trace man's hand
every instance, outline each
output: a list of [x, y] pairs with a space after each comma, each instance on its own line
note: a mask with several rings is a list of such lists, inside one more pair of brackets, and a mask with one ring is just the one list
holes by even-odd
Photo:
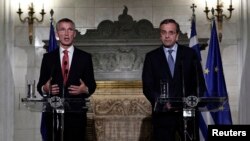
[[69, 94], [74, 95], [78, 95], [82, 93], [88, 94], [88, 88], [82, 80], [80, 78], [80, 86], [72, 85], [70, 85], [69, 89], [68, 87], [69, 93]]
[[53, 78], [50, 78], [46, 83], [44, 86], [43, 84], [43, 88], [42, 86], [44, 92], [48, 94], [57, 95], [59, 94], [59, 88], [57, 84], [51, 85], [51, 79]]

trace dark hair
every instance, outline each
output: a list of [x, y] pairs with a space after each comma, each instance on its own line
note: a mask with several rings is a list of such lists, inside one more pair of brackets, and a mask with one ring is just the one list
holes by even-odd
[[58, 27], [60, 23], [64, 22], [71, 23], [72, 24], [74, 29], [75, 29], [75, 24], [71, 19], [67, 18], [63, 18], [59, 20], [56, 25], [56, 30], [58, 30]]
[[167, 24], [172, 23], [176, 25], [176, 32], [179, 33], [180, 31], [180, 27], [178, 23], [173, 19], [167, 19], [163, 20], [160, 24], [160, 26], [164, 24]]

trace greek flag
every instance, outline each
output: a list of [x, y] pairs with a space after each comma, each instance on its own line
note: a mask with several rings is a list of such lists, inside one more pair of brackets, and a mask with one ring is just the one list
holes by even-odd
[[191, 31], [190, 38], [189, 47], [193, 48], [196, 52], [199, 60], [201, 61], [200, 46], [198, 42], [197, 34], [196, 32], [196, 28], [195, 17], [192, 18], [191, 27]]

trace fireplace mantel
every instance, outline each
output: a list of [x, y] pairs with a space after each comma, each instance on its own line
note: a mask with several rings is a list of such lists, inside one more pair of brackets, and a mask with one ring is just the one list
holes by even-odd
[[[142, 93], [141, 74], [145, 54], [161, 45], [159, 37], [159, 28], [154, 28], [152, 23], [146, 19], [142, 19], [138, 21], [133, 20], [132, 16], [128, 15], [128, 8], [125, 6], [122, 14], [118, 16], [118, 21], [105, 20], [101, 22], [96, 29], [88, 29], [84, 35], [81, 35], [78, 31], [74, 43], [76, 47], [92, 54], [95, 77], [97, 81], [97, 88], [90, 100], [90, 107], [89, 114], [94, 116], [89, 119], [93, 118], [93, 122], [88, 122], [94, 124], [94, 132], [91, 136], [96, 135], [95, 139], [102, 141], [127, 141], [150, 140], [151, 126], [150, 121], [151, 105]], [[189, 40], [186, 34], [180, 33], [179, 38], [179, 43], [188, 46], [189, 44]], [[207, 39], [198, 39], [203, 50], [207, 44]], [[49, 41], [45, 40], [45, 48], [47, 48]]]

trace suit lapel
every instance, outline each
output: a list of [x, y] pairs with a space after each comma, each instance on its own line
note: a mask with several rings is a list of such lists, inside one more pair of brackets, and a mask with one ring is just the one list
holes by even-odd
[[77, 58], [78, 52], [76, 48], [75, 47], [73, 54], [70, 68], [69, 72], [68, 81], [70, 81], [72, 76], [73, 71], [74, 72], [78, 72], [74, 70], [78, 68], [75, 67], [77, 66], [76, 62], [77, 64], [77, 60], [78, 56]]
[[181, 68], [182, 62], [183, 61], [182, 58], [182, 51], [183, 53], [182, 48], [183, 50], [182, 46], [178, 45], [177, 53], [176, 56], [175, 67], [174, 74], [178, 74], [178, 70], [179, 71], [181, 70], [177, 68]]
[[180, 88], [178, 84], [181, 84], [184, 83], [179, 81], [183, 81], [183, 73], [185, 72], [183, 72], [185, 68], [183, 68], [183, 55], [182, 57], [183, 53], [183, 46], [178, 45], [178, 47], [176, 57], [175, 67], [174, 74], [173, 83], [174, 83], [173, 87], [174, 85], [174, 90], [178, 89]]
[[60, 57], [60, 51], [59, 48], [55, 55], [56, 59], [54, 60], [56, 60], [55, 64], [56, 62], [55, 66], [58, 66], [58, 69], [56, 69], [60, 71], [58, 72], [60, 75], [59, 74], [60, 78], [59, 77], [60, 83], [62, 81], [63, 83], [63, 78], [62, 69]]

